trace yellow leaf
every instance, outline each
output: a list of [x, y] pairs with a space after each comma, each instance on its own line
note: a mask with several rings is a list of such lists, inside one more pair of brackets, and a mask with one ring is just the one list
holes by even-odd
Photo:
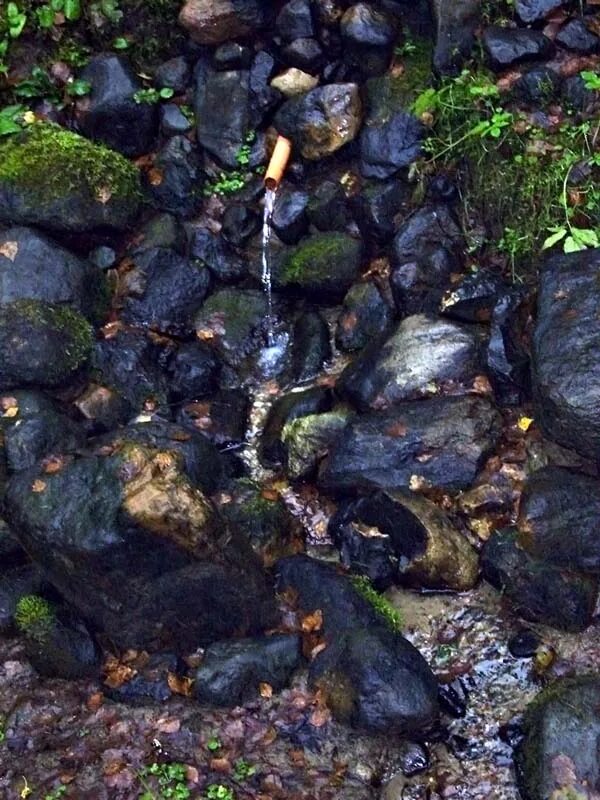
[[268, 699], [272, 697], [273, 693], [273, 689], [271, 685], [265, 682], [261, 682], [259, 685], [259, 690], [261, 697]]
[[4, 256], [13, 262], [17, 254], [19, 249], [17, 241], [8, 241], [1, 245], [0, 246], [0, 255]]
[[533, 418], [525, 417], [527, 416], [523, 416], [518, 419], [517, 425], [520, 430], [526, 433], [534, 421]]
[[13, 418], [18, 415], [20, 409], [16, 406], [14, 406], [9, 408], [4, 412], [3, 416], [7, 418]]
[[33, 482], [33, 483], [31, 488], [34, 493], [39, 493], [43, 492], [46, 488], [46, 484], [43, 480], [37, 479]]

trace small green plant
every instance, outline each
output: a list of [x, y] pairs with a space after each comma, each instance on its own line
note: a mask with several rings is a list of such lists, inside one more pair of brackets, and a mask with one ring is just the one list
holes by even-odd
[[28, 633], [33, 632], [46, 627], [52, 624], [55, 618], [54, 611], [48, 602], [43, 598], [37, 595], [25, 595], [18, 601], [15, 612], [14, 618], [16, 626], [21, 632]]
[[186, 766], [180, 763], [170, 763], [162, 764], [154, 763], [141, 769], [137, 776], [144, 790], [138, 800], [186, 800], [192, 795], [187, 785], [187, 773]]
[[119, 0], [100, 0], [90, 5], [90, 14], [98, 19], [107, 21], [116, 26], [123, 19], [123, 11], [120, 9]]
[[596, 91], [600, 91], [600, 74], [592, 71], [583, 71], [579, 74], [584, 81], [585, 88], [589, 90]]
[[125, 50], [129, 48], [130, 44], [129, 40], [126, 37], [120, 36], [114, 39], [112, 43], [113, 50]]
[[91, 89], [91, 83], [82, 79], [74, 79], [66, 84], [65, 90], [69, 96], [78, 97], [84, 96], [90, 93]]
[[256, 767], [243, 759], [242, 757], [235, 762], [233, 776], [239, 782], [247, 780], [256, 774]]
[[15, 39], [19, 37], [23, 31], [27, 22], [27, 15], [25, 11], [21, 10], [15, 2], [8, 2], [6, 9], [6, 13], [7, 31], [10, 38]]
[[235, 796], [233, 790], [221, 784], [212, 784], [207, 787], [206, 796], [207, 800], [235, 800]]
[[4, 742], [6, 737], [5, 730], [5, 721], [4, 717], [0, 715], [0, 744], [1, 746]]
[[418, 51], [418, 46], [410, 37], [406, 37], [403, 43], [394, 47], [394, 54], [400, 57], [404, 57], [413, 54]]
[[59, 800], [64, 797], [67, 791], [67, 786], [61, 785], [44, 796], [44, 800]]
[[223, 746], [220, 740], [217, 736], [213, 736], [208, 739], [206, 744], [206, 748], [211, 752], [216, 752]]
[[[248, 180], [249, 176], [248, 169], [249, 169], [252, 145], [256, 138], [256, 133], [253, 130], [244, 137], [244, 142], [240, 147], [236, 154], [236, 161], [240, 168], [221, 172], [218, 178], [205, 186], [204, 191], [204, 196], [219, 195], [227, 195], [232, 194], [244, 188]], [[260, 174], [264, 169], [258, 166], [254, 171], [255, 174]]]
[[24, 115], [27, 111], [23, 105], [11, 105], [0, 109], [0, 137], [19, 132], [24, 126]]
[[378, 592], [374, 588], [368, 577], [364, 576], [352, 576], [351, 581], [356, 589], [373, 607], [378, 614], [382, 617], [384, 622], [392, 629], [399, 632], [402, 628], [402, 618], [400, 613]]
[[151, 88], [138, 90], [133, 96], [136, 103], [141, 104], [155, 104], [164, 99], [170, 99], [174, 94], [174, 89], [166, 87], [159, 89]]
[[36, 65], [32, 70], [30, 76], [17, 84], [14, 89], [14, 93], [17, 97], [25, 99], [40, 98], [45, 98], [56, 104], [60, 103], [62, 97], [59, 90], [50, 77], [46, 70]]

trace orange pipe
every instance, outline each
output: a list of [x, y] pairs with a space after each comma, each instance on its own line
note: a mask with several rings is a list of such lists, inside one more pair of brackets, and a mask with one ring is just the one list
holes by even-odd
[[267, 189], [272, 190], [276, 190], [279, 186], [284, 174], [290, 157], [292, 145], [291, 141], [279, 134], [264, 178], [264, 184]]

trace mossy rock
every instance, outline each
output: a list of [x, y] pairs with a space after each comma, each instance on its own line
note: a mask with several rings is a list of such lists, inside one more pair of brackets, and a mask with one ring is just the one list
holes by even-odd
[[137, 168], [120, 154], [52, 124], [37, 123], [20, 133], [11, 135], [0, 143], [0, 222], [36, 225], [49, 230], [81, 232], [105, 228], [124, 230], [130, 226], [139, 212], [142, 199]]
[[314, 234], [304, 239], [296, 246], [283, 253], [274, 266], [273, 275], [274, 287], [281, 289], [289, 289], [321, 299], [336, 301], [341, 300], [359, 274], [362, 254], [362, 242], [344, 233], [336, 232]]
[[0, 309], [0, 349], [2, 356], [0, 363], [0, 384], [5, 388], [24, 386], [55, 387], [64, 383], [84, 365], [90, 355], [93, 339], [93, 329], [81, 314], [67, 307], [48, 304], [37, 301], [24, 300], [9, 304]]

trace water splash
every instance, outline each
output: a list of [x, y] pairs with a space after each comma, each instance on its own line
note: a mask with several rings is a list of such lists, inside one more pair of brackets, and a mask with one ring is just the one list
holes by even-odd
[[274, 189], [267, 188], [265, 192], [262, 241], [262, 274], [261, 278], [262, 284], [267, 296], [267, 343], [268, 347], [273, 347], [274, 342], [273, 302], [272, 297], [272, 281], [270, 257], [271, 220], [274, 207], [276, 192]]

